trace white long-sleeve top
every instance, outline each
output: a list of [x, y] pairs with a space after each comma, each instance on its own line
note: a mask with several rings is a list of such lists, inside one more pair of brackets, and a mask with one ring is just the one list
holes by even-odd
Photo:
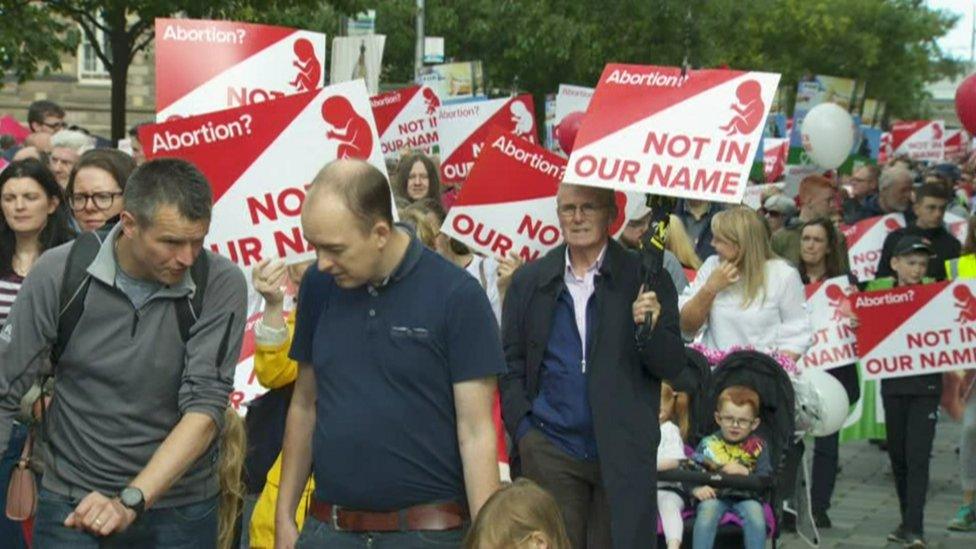
[[[785, 351], [803, 354], [812, 342], [812, 329], [807, 310], [804, 288], [797, 270], [783, 259], [767, 260], [765, 268], [765, 292], [747, 306], [743, 307], [742, 282], [731, 285], [716, 296], [706, 320], [698, 335], [702, 344], [710, 348], [724, 350], [734, 346], [750, 346], [761, 351]], [[714, 269], [718, 267], [720, 260], [716, 254], [706, 260], [698, 271], [694, 281], [679, 297], [679, 309], [684, 307], [705, 284]], [[689, 338], [697, 334], [686, 334]]]

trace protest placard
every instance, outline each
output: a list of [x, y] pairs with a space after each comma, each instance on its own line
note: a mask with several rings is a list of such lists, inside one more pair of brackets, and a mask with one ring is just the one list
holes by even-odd
[[944, 155], [946, 159], [956, 160], [960, 160], [967, 154], [969, 141], [969, 134], [963, 129], [955, 128], [957, 129], [946, 129], [944, 141]]
[[614, 64], [605, 67], [578, 134], [566, 173], [566, 182], [621, 190], [734, 203], [741, 202], [779, 75], [767, 73], [726, 70], [694, 70], [682, 72], [681, 68]]
[[847, 276], [841, 276], [805, 286], [807, 305], [813, 330], [814, 340], [802, 357], [802, 363], [805, 368], [810, 368], [826, 370], [854, 363], [857, 359], [856, 336], [850, 320], [852, 309], [850, 298], [858, 290], [850, 281]]
[[560, 84], [556, 98], [554, 127], [554, 134], [557, 150], [568, 157], [567, 149], [571, 149], [570, 145], [574, 140], [595, 90], [593, 88], [564, 84]]
[[767, 137], [762, 140], [763, 150], [763, 172], [767, 183], [775, 182], [779, 180], [784, 176], [789, 149], [789, 138], [771, 138]]
[[944, 156], [944, 120], [918, 120], [916, 121], [902, 121], [894, 124], [891, 131], [893, 152], [894, 156], [905, 155], [913, 160], [926, 161], [941, 161]]
[[[557, 208], [557, 194], [567, 161], [557, 154], [496, 128], [486, 137], [485, 146], [472, 170], [471, 175], [462, 188], [441, 229], [446, 234], [467, 245], [474, 250], [489, 256], [504, 256], [513, 253], [527, 261], [537, 258], [563, 242]], [[645, 216], [649, 211], [645, 204], [646, 196], [642, 194], [615, 192], [616, 215], [608, 231], [615, 238], [623, 230], [625, 221]]]
[[976, 363], [976, 282], [968, 279], [948, 282], [907, 286], [882, 291], [860, 293], [853, 298], [854, 310], [860, 321], [857, 331], [857, 343], [862, 373], [865, 379], [878, 379], [937, 373], [970, 368]]
[[562, 239], [555, 199], [566, 165], [565, 158], [496, 128], [487, 138], [483, 149], [454, 205], [450, 210], [441, 230], [475, 250], [490, 256], [505, 256], [513, 252], [528, 262], [561, 243]]
[[905, 226], [904, 216], [900, 212], [866, 219], [852, 225], [842, 225], [840, 228], [846, 238], [850, 266], [857, 279], [862, 282], [874, 279], [884, 241], [888, 234]]
[[324, 82], [325, 34], [280, 27], [236, 22], [161, 18], [155, 20], [156, 102], [157, 120], [162, 121], [175, 117], [183, 117], [252, 104], [320, 88]]
[[426, 86], [413, 86], [383, 93], [372, 97], [371, 102], [372, 109], [380, 139], [382, 153], [385, 158], [397, 159], [403, 150], [417, 150], [428, 155], [438, 155], [440, 151], [437, 124], [437, 112], [441, 102], [434, 90]]
[[385, 165], [380, 149], [367, 93], [363, 81], [354, 81], [271, 101], [144, 127], [139, 134], [148, 158], [179, 157], [194, 163], [207, 177], [213, 189], [214, 205], [206, 246], [247, 269], [264, 258], [281, 258], [298, 261], [315, 257], [302, 236], [299, 218], [307, 186], [324, 165], [337, 158], [358, 158], [366, 160], [386, 175]]
[[433, 88], [444, 104], [448, 104], [485, 98], [484, 75], [482, 62], [477, 60], [472, 62], [454, 62], [422, 67], [416, 79], [416, 83]]
[[469, 177], [472, 167], [484, 145], [484, 139], [493, 127], [498, 127], [513, 135], [537, 143], [534, 105], [531, 95], [521, 95], [514, 97], [464, 103], [452, 105], [442, 105], [438, 112], [438, 131], [441, 149], [441, 180], [444, 185], [451, 186], [463, 182]]

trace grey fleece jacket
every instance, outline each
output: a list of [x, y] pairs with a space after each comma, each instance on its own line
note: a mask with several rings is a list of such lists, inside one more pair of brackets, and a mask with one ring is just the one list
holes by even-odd
[[[220, 428], [232, 385], [246, 319], [246, 286], [243, 273], [230, 261], [209, 251], [209, 276], [201, 316], [193, 326], [186, 347], [182, 342], [173, 302], [196, 291], [188, 271], [181, 283], [160, 289], [138, 311], [115, 283], [117, 265], [113, 247], [118, 227], [109, 235], [88, 271], [92, 278], [82, 315], [56, 369], [54, 397], [47, 416], [48, 440], [43, 487], [66, 497], [81, 498], [93, 490], [115, 497], [148, 463], [153, 454], [186, 412], [204, 413]], [[44, 252], [24, 281], [0, 338], [0, 456], [5, 451], [21, 397], [30, 386], [56, 339], [60, 287], [71, 243]], [[218, 493], [216, 473], [217, 440], [159, 500], [155, 507], [170, 507], [199, 502]], [[219, 353], [224, 359], [216, 364]]]

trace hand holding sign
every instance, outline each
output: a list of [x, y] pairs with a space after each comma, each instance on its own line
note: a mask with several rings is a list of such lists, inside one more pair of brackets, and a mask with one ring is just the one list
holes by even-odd
[[651, 329], [653, 329], [660, 315], [661, 307], [655, 292], [651, 291], [647, 292], [644, 291], [645, 287], [642, 285], [639, 293], [632, 307], [635, 324], [639, 325], [644, 322], [649, 313], [651, 316]]

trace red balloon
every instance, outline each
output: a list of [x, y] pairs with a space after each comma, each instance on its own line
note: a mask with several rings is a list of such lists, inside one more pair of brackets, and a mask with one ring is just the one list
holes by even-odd
[[961, 83], [957, 89], [955, 97], [955, 103], [957, 115], [960, 121], [964, 127], [971, 135], [976, 134], [976, 74], [972, 74]]
[[579, 111], [575, 111], [566, 115], [555, 128], [555, 135], [559, 143], [561, 150], [568, 155], [572, 152], [573, 146], [583, 118], [585, 113]]

